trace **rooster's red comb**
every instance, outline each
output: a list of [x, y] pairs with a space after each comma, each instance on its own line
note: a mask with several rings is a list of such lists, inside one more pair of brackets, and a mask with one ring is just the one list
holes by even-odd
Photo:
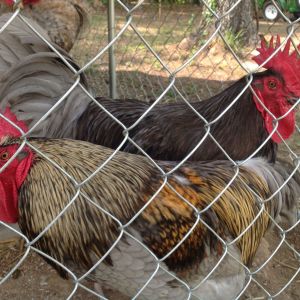
[[[281, 44], [280, 36], [278, 34], [274, 45], [274, 36], [272, 36], [270, 40], [268, 46], [264, 36], [261, 40], [261, 48], [257, 48], [259, 55], [252, 58], [256, 63], [260, 65], [262, 64], [273, 55], [271, 59], [263, 65], [264, 68], [269, 69], [273, 69], [280, 72], [285, 71], [285, 70], [290, 71], [290, 68], [295, 69], [300, 68], [300, 61], [298, 57], [297, 51], [295, 51], [290, 54], [290, 49], [291, 41], [289, 37], [284, 48]], [[281, 47], [281, 49], [277, 49]]]
[[[21, 132], [7, 121], [4, 118], [0, 117], [0, 139], [1, 139], [5, 136], [15, 137], [19, 137], [21, 136]], [[29, 131], [27, 126], [23, 121], [19, 121], [17, 118], [10, 109], [10, 108], [7, 107], [4, 113], [1, 114], [4, 116], [16, 125], [25, 132]]]

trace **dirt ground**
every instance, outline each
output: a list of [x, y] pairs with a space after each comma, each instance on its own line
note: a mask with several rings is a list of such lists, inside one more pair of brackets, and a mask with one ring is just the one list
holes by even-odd
[[[201, 55], [189, 66], [178, 74], [176, 84], [181, 92], [190, 100], [201, 100], [222, 90], [233, 80], [237, 79], [245, 73], [231, 54], [225, 51], [223, 46], [214, 45], [209, 52], [205, 52]], [[168, 75], [164, 69], [152, 59], [142, 59], [147, 51], [136, 42], [134, 49], [125, 47], [133, 33], [129, 33], [125, 40], [121, 40], [118, 46], [118, 74], [118, 92], [120, 97], [129, 97], [142, 99], [150, 101], [156, 98], [165, 88], [168, 84]], [[68, 298], [74, 287], [74, 283], [60, 278], [37, 254], [31, 253], [18, 269], [0, 288], [0, 299], [23, 300], [55, 299], [59, 300]], [[253, 278], [260, 282], [272, 295], [276, 294], [287, 285], [289, 286], [275, 299], [294, 300], [300, 299], [300, 278], [298, 274], [289, 284], [290, 279], [300, 270], [299, 257], [297, 257], [284, 242], [269, 263]], [[72, 53], [83, 65], [101, 48], [106, 32], [97, 22], [98, 18], [94, 17], [91, 29], [84, 38], [76, 46]], [[104, 56], [87, 71], [92, 86], [97, 95], [108, 96], [107, 56]], [[173, 35], [170, 43], [165, 44], [162, 40], [157, 47], [160, 57], [167, 61], [172, 70], [181, 65], [188, 57], [190, 51], [178, 50], [178, 42]], [[19, 247], [19, 243], [14, 240], [0, 243], [0, 280], [17, 262], [22, 256]], [[262, 264], [275, 251], [281, 240], [278, 232], [269, 231], [253, 264], [253, 270]], [[268, 36], [273, 33], [286, 34], [286, 24], [281, 22], [271, 25], [262, 21], [260, 25], [260, 32]], [[252, 282], [241, 299], [247, 300], [259, 300], [268, 298], [262, 289]], [[300, 249], [300, 225], [286, 235], [286, 240], [299, 254]], [[177, 22], [187, 23], [194, 9], [187, 7], [179, 17], [168, 17]], [[72, 299], [99, 299], [90, 293], [79, 287]], [[297, 132], [288, 143], [297, 154], [300, 146]], [[166, 96], [166, 102], [179, 97], [171, 90]], [[108, 290], [109, 299], [122, 300], [120, 296]], [[284, 145], [280, 152], [282, 157], [288, 157], [289, 151]], [[152, 29], [150, 25], [144, 27], [137, 22], [141, 31], [146, 33]], [[102, 22], [106, 17], [106, 11], [102, 10], [103, 14], [99, 17]], [[84, 52], [83, 44], [90, 48], [89, 53]], [[163, 12], [160, 20], [167, 19]], [[243, 61], [249, 60], [249, 56], [245, 55]], [[93, 288], [91, 284], [87, 282], [87, 287]], [[134, 52], [134, 58], [130, 53]], [[154, 30], [151, 35], [155, 36]], [[247, 53], [252, 51], [248, 48]]]

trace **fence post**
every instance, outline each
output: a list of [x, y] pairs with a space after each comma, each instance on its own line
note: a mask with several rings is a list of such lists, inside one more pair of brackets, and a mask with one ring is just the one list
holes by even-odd
[[[114, 43], [109, 49], [108, 51], [109, 55], [109, 96], [114, 99], [117, 98], [116, 79], [116, 69], [115, 64], [114, 47], [115, 49]], [[108, 42], [111, 42], [115, 35], [115, 4], [114, 0], [109, 0], [108, 3]]]

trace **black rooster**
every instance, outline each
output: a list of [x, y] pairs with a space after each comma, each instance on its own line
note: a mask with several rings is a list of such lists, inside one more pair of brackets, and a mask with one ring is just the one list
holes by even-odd
[[[227, 157], [220, 148], [218, 143], [230, 157], [235, 160], [245, 159], [251, 155], [266, 157], [270, 161], [276, 161], [277, 144], [286, 139], [293, 133], [295, 125], [295, 114], [293, 107], [300, 95], [300, 83], [297, 71], [300, 65], [300, 61], [294, 53], [289, 56], [290, 41], [288, 41], [283, 51], [279, 51], [265, 66], [266, 71], [254, 74], [251, 86], [255, 94], [248, 88], [243, 92], [248, 82], [247, 75], [216, 96], [201, 102], [191, 103], [191, 105], [202, 117], [198, 116], [186, 103], [169, 103], [154, 106], [142, 120], [129, 131], [129, 137], [154, 159], [173, 160], [180, 160], [187, 156], [191, 151], [196, 150], [189, 159], [197, 161], [202, 160], [223, 159]], [[81, 139], [113, 148], [117, 147], [124, 139], [123, 128], [94, 103], [90, 103], [78, 121], [76, 139]], [[141, 101], [128, 99], [124, 100], [113, 100], [98, 98], [99, 103], [128, 128], [134, 124], [151, 105]], [[259, 63], [263, 63], [280, 45], [279, 36], [274, 47], [272, 38], [268, 48], [263, 40], [260, 54], [253, 59]], [[139, 149], [132, 143], [128, 142], [124, 145], [123, 150], [132, 153], [138, 153]], [[208, 135], [197, 149], [195, 148], [207, 133]], [[286, 116], [278, 121], [278, 128], [274, 119]], [[232, 105], [226, 113], [221, 115], [230, 105]], [[255, 152], [261, 146], [259, 151]]]

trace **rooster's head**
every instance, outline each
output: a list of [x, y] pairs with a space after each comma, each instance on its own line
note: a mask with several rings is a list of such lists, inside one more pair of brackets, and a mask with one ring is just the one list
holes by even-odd
[[[28, 173], [33, 161], [33, 154], [29, 147], [25, 145], [21, 146], [21, 141], [19, 138], [21, 135], [21, 131], [17, 128], [9, 123], [8, 121], [1, 117], [0, 120], [0, 170], [2, 171], [0, 174], [0, 221], [11, 223], [17, 222], [18, 218], [18, 192]], [[17, 126], [24, 132], [28, 130], [24, 122], [17, 120], [16, 116], [7, 108], [3, 115]], [[2, 170], [3, 165], [6, 167]], [[8, 165], [5, 164], [10, 161]], [[16, 154], [16, 157], [12, 157]]]
[[[275, 45], [272, 37], [268, 46], [264, 39], [262, 39], [261, 48], [257, 49], [260, 54], [252, 59], [260, 65], [267, 69], [267, 71], [254, 74], [253, 78], [252, 87], [255, 93], [253, 97], [256, 106], [264, 120], [265, 127], [274, 142], [278, 143], [285, 139], [289, 138], [293, 132], [295, 127], [295, 113], [293, 106], [300, 97], [300, 60], [296, 51], [290, 54], [290, 46], [291, 42], [288, 38], [284, 49], [280, 42], [280, 38], [278, 35]], [[277, 130], [273, 133], [275, 127]]]

